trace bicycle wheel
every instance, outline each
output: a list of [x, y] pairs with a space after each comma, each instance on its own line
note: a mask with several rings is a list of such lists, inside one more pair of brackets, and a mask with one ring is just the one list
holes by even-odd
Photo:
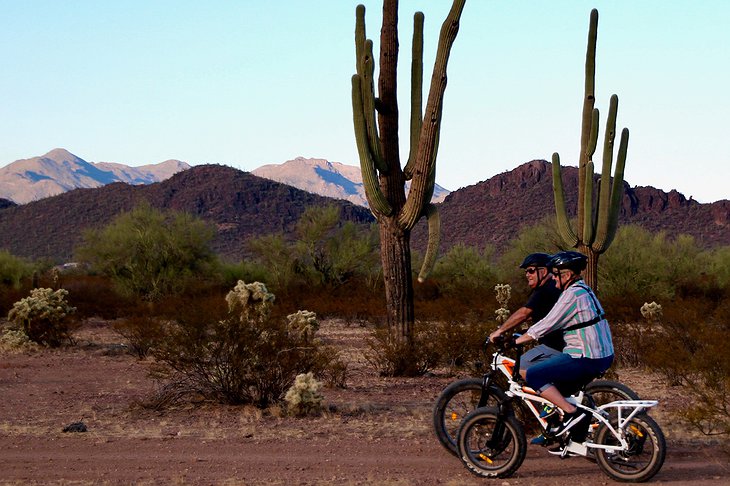
[[618, 400], [639, 400], [639, 395], [626, 385], [619, 382], [608, 380], [595, 380], [588, 384], [585, 389], [586, 393], [590, 394], [596, 406], [598, 406]]
[[494, 407], [481, 407], [469, 413], [460, 426], [457, 437], [458, 455], [464, 465], [474, 474], [482, 477], [493, 478], [504, 478], [512, 475], [521, 465], [526, 455], [527, 447], [525, 434], [519, 421], [512, 415], [499, 415], [498, 409]]
[[[585, 389], [586, 394], [590, 396], [587, 403], [596, 407], [615, 401], [622, 400], [639, 400], [639, 395], [626, 385], [619, 382], [608, 380], [595, 380], [587, 385]], [[607, 409], [608, 417], [609, 423], [616, 424], [617, 420], [617, 409]], [[593, 420], [588, 431], [589, 435], [593, 434], [598, 428], [600, 424], [597, 420]]]
[[[595, 454], [598, 464], [606, 474], [617, 481], [630, 482], [644, 482], [653, 477], [661, 468], [665, 459], [666, 447], [665, 439], [662, 431], [656, 422], [646, 414], [639, 414], [630, 420], [625, 427], [628, 449], [623, 451], [608, 451], [601, 449], [596, 449]], [[595, 444], [608, 445], [616, 445], [620, 443], [605, 424], [597, 431]]]
[[[483, 380], [479, 378], [468, 378], [453, 382], [445, 388], [436, 400], [433, 411], [433, 425], [435, 433], [439, 441], [450, 453], [457, 455], [456, 437], [461, 420], [470, 412], [477, 408], [481, 397]], [[494, 386], [489, 386], [487, 406], [492, 406], [496, 405], [505, 399], [504, 391]]]

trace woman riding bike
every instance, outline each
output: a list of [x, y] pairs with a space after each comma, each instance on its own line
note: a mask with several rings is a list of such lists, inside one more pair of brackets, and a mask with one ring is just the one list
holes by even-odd
[[556, 284], [562, 293], [555, 305], [543, 319], [537, 322], [516, 340], [516, 344], [523, 344], [540, 338], [551, 332], [562, 329], [565, 345], [563, 352], [527, 369], [526, 378], [528, 385], [565, 412], [561, 423], [550, 431], [552, 435], [557, 436], [567, 432], [581, 422], [585, 423], [588, 418], [587, 414], [565, 399], [559, 387], [573, 383], [585, 383], [605, 372], [613, 362], [614, 352], [609, 325], [605, 318], [604, 312], [594, 293], [582, 280], [581, 273], [586, 268], [587, 256], [575, 251], [566, 251], [555, 254], [549, 262]]

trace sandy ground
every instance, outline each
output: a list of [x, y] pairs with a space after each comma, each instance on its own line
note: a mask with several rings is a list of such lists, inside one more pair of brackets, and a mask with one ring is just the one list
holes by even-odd
[[[596, 464], [580, 458], [558, 460], [539, 447], [531, 446], [527, 458], [515, 477], [490, 481], [475, 477], [439, 445], [431, 430], [430, 417], [433, 400], [454, 377], [445, 374], [411, 379], [378, 378], [362, 357], [365, 328], [336, 321], [326, 321], [321, 331], [352, 360], [346, 389], [325, 389], [325, 396], [333, 410], [320, 417], [299, 419], [245, 407], [233, 407], [210, 404], [190, 404], [155, 413], [135, 405], [153, 392], [156, 384], [147, 376], [150, 362], [137, 360], [114, 345], [121, 340], [103, 322], [88, 323], [77, 333], [78, 346], [32, 353], [0, 355], [0, 484], [315, 484], [470, 485], [475, 484], [522, 485], [597, 485], [616, 484], [601, 472]], [[664, 467], [651, 482], [663, 484], [730, 485], [730, 468], [724, 448], [683, 432], [684, 428], [672, 425], [671, 408], [679, 403], [676, 391], [664, 387], [659, 379], [638, 381], [643, 374], [630, 372], [621, 377], [645, 395], [659, 398], [665, 405], [654, 415], [667, 435], [668, 451]], [[81, 420], [89, 427], [86, 433], [63, 433], [63, 426]]]

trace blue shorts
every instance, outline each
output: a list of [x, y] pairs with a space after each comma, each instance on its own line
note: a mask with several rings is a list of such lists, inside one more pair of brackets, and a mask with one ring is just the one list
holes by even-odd
[[528, 368], [526, 375], [527, 384], [536, 391], [541, 392], [550, 386], [555, 385], [565, 394], [572, 394], [581, 386], [591, 381], [609, 368], [613, 361], [613, 355], [604, 358], [594, 359], [582, 357], [576, 358], [564, 353], [559, 354]]
[[526, 370], [542, 362], [562, 353], [562, 352], [543, 344], [539, 344], [523, 354], [520, 359], [520, 370]]

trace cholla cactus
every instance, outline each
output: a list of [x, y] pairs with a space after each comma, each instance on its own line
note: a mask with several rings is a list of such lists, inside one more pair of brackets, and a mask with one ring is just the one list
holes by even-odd
[[38, 343], [53, 346], [59, 345], [62, 339], [68, 338], [68, 317], [75, 312], [76, 308], [69, 305], [66, 299], [68, 291], [64, 289], [36, 288], [31, 291], [30, 296], [20, 300], [14, 304], [8, 315], [8, 319], [17, 325], [22, 326], [23, 330], [30, 339]]
[[301, 416], [318, 414], [322, 411], [324, 398], [320, 391], [322, 384], [314, 378], [313, 373], [309, 373], [297, 375], [294, 383], [285, 395], [285, 399], [289, 413], [293, 415]]
[[504, 323], [510, 314], [508, 307], [508, 303], [511, 297], [511, 286], [507, 284], [497, 284], [494, 289], [496, 294], [497, 302], [501, 305], [495, 312], [496, 316], [496, 320], [500, 323]]
[[231, 312], [240, 312], [241, 320], [256, 319], [261, 320], [265, 320], [268, 316], [275, 298], [274, 294], [268, 292], [264, 284], [260, 282], [255, 282], [247, 284], [240, 279], [234, 289], [227, 294], [226, 301]]
[[662, 306], [656, 302], [652, 301], [651, 303], [644, 303], [640, 309], [642, 316], [648, 321], [652, 323], [660, 321], [663, 313]]
[[315, 313], [307, 310], [300, 310], [295, 313], [287, 316], [288, 324], [288, 329], [292, 332], [300, 335], [304, 340], [308, 342], [312, 340], [316, 332], [319, 328], [319, 324]]
[[21, 353], [38, 349], [37, 344], [30, 340], [27, 334], [22, 330], [6, 329], [0, 336], [0, 350], [12, 353]]

